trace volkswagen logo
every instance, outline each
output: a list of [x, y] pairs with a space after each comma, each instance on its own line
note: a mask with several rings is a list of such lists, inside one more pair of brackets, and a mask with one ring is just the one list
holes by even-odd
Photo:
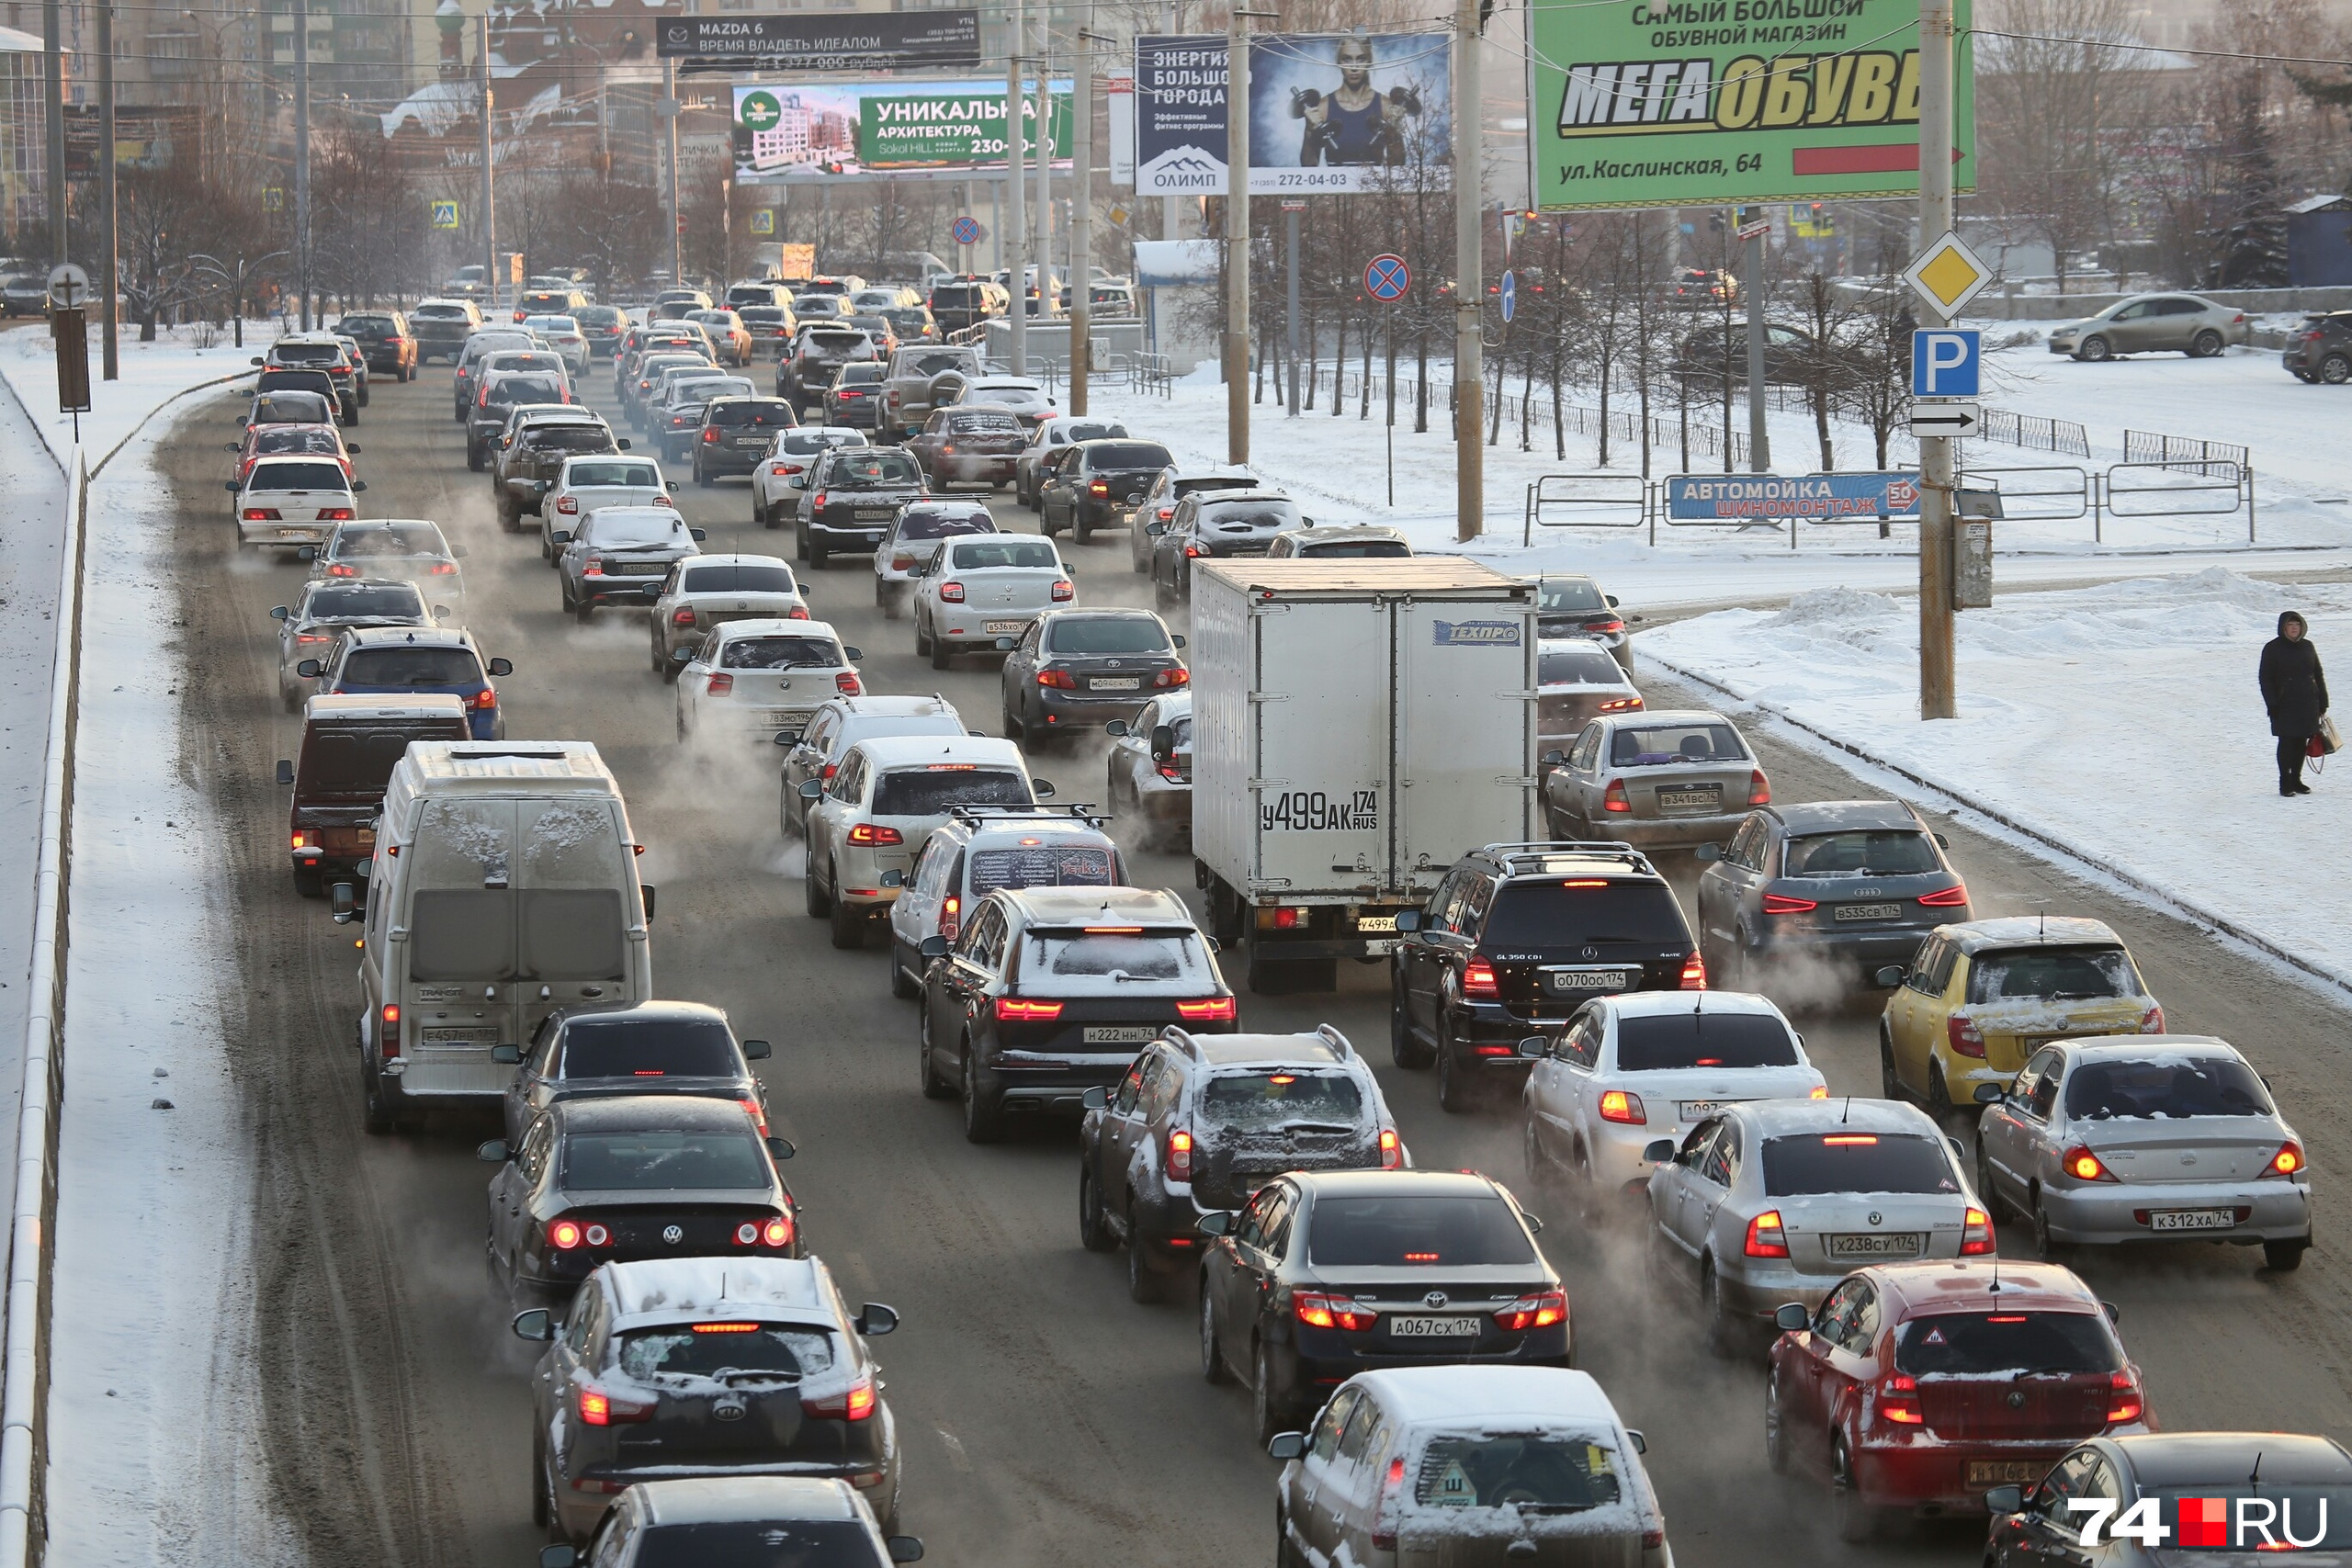
[[1449, 1297], [1444, 1292], [1433, 1291], [1427, 1293], [1424, 1298], [1424, 1304], [1432, 1309], [1442, 1309], [1449, 1303]]
[[2006, 1395], [2006, 1404], [2012, 1408], [2022, 1408], [2026, 1402], [2026, 1394], [2021, 1391], [2013, 1390]]
[[1879, 1226], [1883, 1222], [1882, 1213], [1873, 1211], [1868, 1214], [1867, 1219], [1868, 1224], [1872, 1226]]
[[1580, 949], [1580, 956], [1585, 959], [1589, 960], [1597, 958], [1600, 954], [1600, 949], [1595, 945], [1586, 945]]
[[746, 1414], [745, 1406], [739, 1404], [720, 1404], [713, 1407], [712, 1415], [715, 1420], [722, 1422], [732, 1422], [741, 1420]]
[[[677, 1246], [683, 1242], [684, 1235], [683, 1227], [677, 1224], [672, 1224], [665, 1227], [662, 1234], [665, 1243], [672, 1246]], [[1876, 1224], [1876, 1219], [1873, 1215], [1872, 1223]]]

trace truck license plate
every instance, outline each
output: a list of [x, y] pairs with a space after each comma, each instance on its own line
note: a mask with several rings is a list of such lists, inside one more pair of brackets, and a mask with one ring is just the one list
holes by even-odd
[[1464, 1315], [1432, 1316], [1416, 1315], [1396, 1315], [1388, 1318], [1391, 1337], [1438, 1338], [1476, 1337], [1479, 1332], [1477, 1318]]
[[421, 1031], [420, 1043], [426, 1048], [458, 1049], [487, 1049], [496, 1043], [497, 1032], [494, 1029], [481, 1028], [426, 1027]]
[[1826, 1239], [1827, 1256], [1834, 1259], [1860, 1258], [1913, 1258], [1920, 1254], [1922, 1238], [1916, 1233], [1829, 1235]]
[[1396, 920], [1395, 915], [1380, 916], [1366, 915], [1358, 917], [1354, 927], [1359, 933], [1394, 933], [1396, 930]]
[[2233, 1228], [2236, 1222], [2234, 1211], [2231, 1209], [2186, 1211], [2153, 1211], [2150, 1214], [2151, 1229], [2158, 1232], [2219, 1230]]
[[1840, 921], [1875, 919], [1892, 919], [1899, 917], [1902, 911], [1900, 906], [1893, 904], [1864, 904], [1860, 905], [1842, 905], [1835, 907], [1834, 919]]
[[858, 521], [867, 521], [872, 520], [888, 521], [893, 514], [891, 509], [884, 508], [855, 508], [854, 512], [854, 518]]
[[1125, 1025], [1121, 1026], [1088, 1026], [1082, 1029], [1081, 1035], [1083, 1043], [1119, 1044], [1147, 1044], [1158, 1037], [1159, 1030], [1149, 1026]]

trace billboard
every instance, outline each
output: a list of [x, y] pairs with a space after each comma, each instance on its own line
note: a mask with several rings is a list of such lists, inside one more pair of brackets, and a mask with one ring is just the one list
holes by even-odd
[[[1533, 6], [1530, 14], [1529, 82], [1531, 184], [1538, 208], [1553, 210], [1734, 204], [1917, 195], [1919, 100], [1918, 0], [1619, 0], [1613, 4]], [[1955, 189], [1974, 189], [1972, 0], [1956, 0]]]
[[[740, 84], [734, 90], [733, 137], [737, 180], [769, 183], [822, 179], [861, 174], [956, 178], [1005, 167], [1006, 84], [1001, 81], [852, 83], [840, 85]], [[1046, 142], [1057, 169], [1069, 167], [1072, 138], [1072, 92], [1069, 81], [1051, 83], [1051, 119]], [[1039, 148], [1035, 83], [1023, 89], [1023, 161], [1032, 168]]]
[[663, 19], [657, 27], [657, 57], [679, 59], [681, 72], [749, 69], [867, 72], [882, 69], [932, 69], [977, 68], [981, 62], [978, 10], [962, 9], [825, 17], [773, 16], [688, 17]]
[[[1250, 63], [1250, 165], [1247, 188], [1251, 194], [1296, 195], [1442, 187], [1451, 182], [1450, 37], [1436, 33], [1389, 35], [1268, 35], [1251, 39]], [[1220, 35], [1138, 38], [1134, 84], [1136, 189], [1141, 196], [1218, 195], [1227, 190], [1227, 42]]]

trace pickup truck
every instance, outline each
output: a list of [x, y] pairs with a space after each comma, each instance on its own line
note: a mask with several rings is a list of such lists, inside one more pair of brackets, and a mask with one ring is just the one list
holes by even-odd
[[922, 430], [933, 410], [957, 401], [966, 384], [986, 373], [986, 365], [977, 346], [932, 345], [901, 348], [892, 355], [885, 377], [878, 435], [902, 439]]

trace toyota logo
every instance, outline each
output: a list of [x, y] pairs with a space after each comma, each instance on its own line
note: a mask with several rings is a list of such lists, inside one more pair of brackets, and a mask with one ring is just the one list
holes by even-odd
[[1427, 1293], [1424, 1298], [1424, 1304], [1432, 1309], [1442, 1309], [1449, 1303], [1449, 1296], [1443, 1292], [1433, 1291]]
[[[684, 1235], [683, 1227], [677, 1224], [672, 1224], [665, 1227], [662, 1234], [663, 1241], [669, 1245], [677, 1246], [683, 1242]], [[1876, 1223], [1874, 1215], [1872, 1223]]]
[[1879, 1226], [1883, 1221], [1883, 1217], [1881, 1213], [1873, 1211], [1867, 1215], [1867, 1223], [1872, 1226]]
[[714, 1406], [712, 1414], [715, 1420], [722, 1422], [732, 1422], [741, 1420], [747, 1412], [745, 1406], [738, 1404], [722, 1404]]

